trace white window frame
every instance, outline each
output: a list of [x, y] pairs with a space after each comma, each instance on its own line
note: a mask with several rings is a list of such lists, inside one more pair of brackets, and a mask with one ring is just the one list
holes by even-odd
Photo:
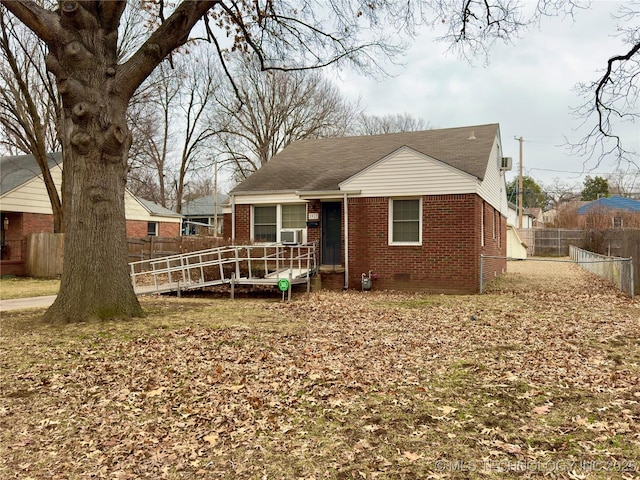
[[[423, 214], [423, 201], [422, 197], [397, 197], [395, 198], [390, 198], [388, 205], [388, 244], [395, 246], [422, 246]], [[394, 223], [393, 214], [393, 202], [397, 200], [417, 200], [419, 208], [418, 223], [418, 241], [405, 242], [393, 241], [393, 227]]]
[[484, 213], [485, 207], [485, 203], [483, 200], [481, 208], [481, 237], [481, 247], [485, 247], [485, 223], [484, 225], [485, 219], [485, 211]]
[[[276, 242], [281, 242], [281, 231], [283, 230], [282, 223], [282, 207], [285, 205], [305, 205], [305, 218], [306, 220], [308, 209], [308, 203], [297, 203], [273, 204], [255, 204], [251, 206], [251, 211], [250, 230], [251, 240], [255, 242], [255, 231], [254, 232], [255, 222], [255, 207], [276, 207]], [[305, 227], [292, 228], [287, 228], [287, 230], [302, 230], [302, 243], [306, 242], [307, 232], [307, 228], [305, 223]], [[270, 243], [268, 242], [256, 242], [257, 243]]]
[[276, 236], [275, 241], [278, 242], [279, 230], [278, 226], [279, 220], [278, 222], [279, 216], [279, 210], [278, 205], [268, 204], [259, 204], [255, 205], [252, 205], [251, 210], [251, 224], [250, 222], [251, 230], [251, 240], [257, 243], [263, 243], [267, 244], [272, 242], [264, 242], [262, 241], [258, 242], [255, 238], [255, 208], [257, 207], [261, 208], [268, 207], [275, 207], [276, 211]]
[[[159, 222], [148, 221], [147, 224], [147, 236], [155, 236], [157, 237], [159, 233]], [[150, 228], [149, 228], [152, 224], [154, 227], [154, 232], [152, 233], [150, 233]]]

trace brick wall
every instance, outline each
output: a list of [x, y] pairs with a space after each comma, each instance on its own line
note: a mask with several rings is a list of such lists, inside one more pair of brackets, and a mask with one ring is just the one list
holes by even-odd
[[[506, 218], [475, 194], [423, 196], [422, 245], [416, 246], [388, 245], [389, 198], [349, 198], [349, 288], [361, 289], [361, 274], [371, 271], [375, 276], [372, 287], [377, 290], [385, 289], [450, 293], [474, 293], [479, 290], [480, 254], [506, 257]], [[250, 238], [250, 205], [236, 205], [236, 243], [248, 242]], [[506, 259], [492, 261], [490, 267], [484, 271], [485, 279], [506, 271]], [[340, 275], [326, 273], [321, 280], [323, 288], [340, 288]], [[321, 227], [308, 227], [307, 232], [308, 241], [320, 240]], [[308, 212], [320, 212], [321, 204], [317, 201], [308, 203]], [[484, 233], [484, 247], [479, 241]], [[484, 219], [484, 230], [480, 223]]]
[[250, 224], [251, 220], [251, 205], [235, 205], [235, 244], [251, 243], [251, 228]]
[[[349, 282], [350, 288], [361, 288], [361, 273], [374, 273], [373, 289], [417, 290], [450, 293], [473, 293], [479, 290], [479, 257], [481, 253], [488, 255], [506, 255], [506, 220], [475, 194], [423, 196], [422, 227], [422, 246], [388, 245], [389, 198], [357, 198], [349, 200]], [[481, 210], [485, 209], [485, 247], [480, 246], [481, 228]], [[496, 215], [496, 239], [493, 238], [493, 215]]]
[[25, 237], [32, 233], [54, 233], [54, 228], [53, 215], [45, 214], [23, 213], [22, 216], [22, 236]]
[[[147, 237], [148, 229], [148, 222], [139, 220], [126, 220], [126, 226], [127, 238], [143, 238]], [[176, 237], [180, 236], [180, 223], [158, 222], [158, 229], [157, 236], [164, 237]]]

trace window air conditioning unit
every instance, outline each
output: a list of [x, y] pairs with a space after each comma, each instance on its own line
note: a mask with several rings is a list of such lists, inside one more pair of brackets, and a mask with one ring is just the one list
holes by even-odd
[[293, 229], [291, 230], [281, 230], [280, 235], [281, 243], [286, 244], [298, 244], [302, 243], [302, 229]]
[[512, 170], [512, 157], [501, 157], [500, 162], [500, 170], [503, 171], [508, 171]]

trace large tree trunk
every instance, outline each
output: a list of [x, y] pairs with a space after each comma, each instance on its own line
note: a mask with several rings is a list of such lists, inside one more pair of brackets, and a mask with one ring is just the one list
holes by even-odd
[[117, 88], [116, 73], [116, 33], [111, 31], [113, 38], [105, 40], [105, 32], [80, 4], [72, 1], [63, 3], [61, 23], [64, 29], [57, 41], [50, 46], [47, 67], [56, 76], [63, 105], [63, 114], [60, 124], [64, 156], [63, 195], [65, 210], [64, 220], [65, 242], [63, 268], [59, 295], [45, 315], [46, 319], [55, 322], [81, 321], [92, 318], [128, 318], [143, 315], [142, 310], [131, 284], [127, 262], [127, 248], [124, 200], [128, 154], [131, 138], [126, 122], [126, 114], [129, 98], [128, 91]]
[[[46, 319], [56, 322], [67, 322], [80, 321], [91, 318], [126, 318], [141, 316], [143, 312], [131, 285], [127, 262], [127, 249], [124, 198], [127, 144], [119, 148], [123, 151], [120, 156], [111, 154], [92, 145], [85, 151], [73, 145], [64, 145], [65, 153], [63, 195], [65, 202], [65, 241], [63, 270], [59, 295], [45, 315]], [[66, 128], [76, 128], [71, 119], [65, 118]], [[124, 110], [118, 117], [124, 126]]]

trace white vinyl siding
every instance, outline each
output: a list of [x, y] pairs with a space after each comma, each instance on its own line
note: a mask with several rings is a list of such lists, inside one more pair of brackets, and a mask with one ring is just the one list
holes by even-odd
[[387, 196], [455, 194], [476, 193], [478, 182], [476, 178], [441, 162], [406, 147], [404, 147], [340, 184], [341, 190], [360, 190], [360, 197], [374, 197]]
[[[1, 202], [3, 211], [12, 212], [19, 212], [43, 214], [52, 214], [51, 205], [42, 176], [39, 176], [28, 181], [2, 196]], [[51, 168], [51, 174], [55, 185], [60, 195], [62, 179], [62, 170], [60, 166], [56, 165]]]
[[507, 217], [509, 214], [506, 194], [505, 173], [500, 171], [499, 167], [502, 155], [501, 151], [496, 140], [489, 157], [483, 180], [480, 184], [478, 190], [478, 194], [504, 216]]
[[421, 199], [390, 199], [389, 204], [389, 244], [394, 245], [420, 245], [422, 238], [422, 210]]
[[508, 214], [508, 207], [504, 173], [499, 170], [498, 158], [501, 154], [497, 138], [487, 161], [487, 168], [482, 181], [451, 166], [406, 147], [401, 148], [340, 184], [341, 190], [360, 191], [360, 197], [463, 194], [472, 193], [477, 194], [505, 216]]

